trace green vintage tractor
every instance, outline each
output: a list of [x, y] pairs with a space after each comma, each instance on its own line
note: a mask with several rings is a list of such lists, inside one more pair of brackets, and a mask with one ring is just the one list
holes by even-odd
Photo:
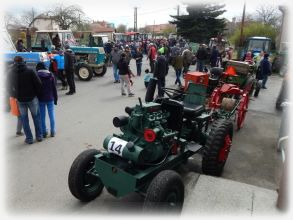
[[103, 46], [90, 47], [78, 45], [74, 37], [72, 32], [69, 30], [43, 30], [36, 32], [36, 36], [34, 44], [32, 47], [32, 51], [45, 51], [50, 52], [53, 50], [63, 50], [66, 45], [70, 46], [70, 49], [75, 53], [76, 59], [75, 72], [79, 79], [85, 81], [89, 81], [94, 75], [98, 76], [102, 76], [106, 73], [107, 69], [105, 62], [105, 52]]
[[[139, 98], [139, 104], [133, 107], [125, 107], [127, 115], [113, 118], [113, 125], [120, 128], [121, 133], [107, 136], [103, 142], [103, 150], [90, 149], [83, 152], [75, 159], [71, 167], [68, 178], [69, 188], [74, 197], [82, 201], [88, 202], [101, 195], [104, 187], [111, 194], [116, 197], [122, 197], [133, 192], [138, 193], [145, 197], [143, 209], [147, 211], [161, 211], [172, 210], [181, 211], [184, 200], [184, 184], [179, 174], [173, 170], [187, 162], [189, 157], [197, 153], [202, 154], [202, 170], [205, 174], [218, 176], [222, 174], [232, 144], [233, 128], [232, 122], [226, 119], [213, 120], [213, 115], [205, 110], [205, 97], [201, 94], [206, 91], [206, 87], [190, 83], [183, 102], [167, 98], [153, 100], [153, 93], [148, 91], [145, 104]], [[154, 85], [155, 80], [151, 79], [150, 85]], [[148, 90], [155, 87], [149, 85]]]

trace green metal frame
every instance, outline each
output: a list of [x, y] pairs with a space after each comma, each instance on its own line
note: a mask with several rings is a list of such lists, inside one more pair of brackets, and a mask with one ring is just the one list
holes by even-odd
[[185, 160], [189, 157], [198, 152], [202, 148], [198, 148], [196, 151], [192, 151], [186, 148], [182, 152], [176, 155], [171, 155], [166, 158], [165, 162], [160, 165], [154, 166], [148, 166], [145, 168], [141, 168], [136, 166], [132, 166], [130, 171], [122, 167], [126, 164], [121, 164], [121, 161], [113, 159], [109, 157], [108, 153], [101, 153], [95, 156], [95, 164], [94, 168], [90, 171], [92, 175], [99, 176], [109, 193], [116, 197], [122, 197], [132, 192], [144, 194], [147, 187], [150, 182], [154, 177], [156, 175], [163, 170], [169, 169], [173, 169], [181, 164]]

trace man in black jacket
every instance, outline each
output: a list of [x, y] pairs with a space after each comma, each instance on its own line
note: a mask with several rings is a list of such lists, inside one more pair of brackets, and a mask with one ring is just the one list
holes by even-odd
[[12, 69], [11, 75], [10, 86], [10, 94], [17, 99], [21, 120], [23, 124], [23, 127], [26, 138], [25, 141], [28, 145], [33, 143], [33, 136], [30, 128], [28, 114], [28, 109], [30, 110], [33, 120], [35, 128], [36, 137], [37, 141], [42, 141], [43, 133], [42, 135], [40, 116], [39, 103], [37, 97], [38, 94], [40, 94], [42, 84], [39, 78], [33, 70], [28, 68], [24, 62], [23, 58], [17, 55], [14, 59], [14, 65]]
[[262, 80], [262, 87], [260, 88], [267, 89], [267, 87], [265, 86], [268, 79], [268, 76], [271, 75], [271, 65], [269, 60], [268, 59], [269, 55], [267, 52], [264, 56], [264, 57], [260, 63], [260, 68]]
[[162, 97], [164, 96], [164, 92], [162, 88], [165, 87], [165, 76], [167, 75], [168, 69], [168, 63], [165, 57], [166, 56], [161, 55], [161, 54], [158, 50], [157, 55], [158, 53], [157, 59], [155, 63], [154, 73], [154, 77], [155, 77], [159, 80], [157, 81], [158, 85], [158, 97]]
[[68, 45], [65, 47], [66, 49], [64, 53], [64, 68], [67, 80], [67, 81], [69, 88], [69, 92], [66, 93], [66, 95], [73, 95], [76, 91], [75, 87], [74, 74], [74, 64], [76, 60], [75, 61], [75, 56], [71, 49], [70, 49]]
[[196, 54], [197, 59], [197, 63], [196, 70], [200, 72], [203, 72], [204, 70], [205, 65], [205, 61], [207, 58], [207, 51], [204, 44], [201, 44]]
[[124, 96], [126, 95], [124, 87], [127, 86], [128, 96], [130, 97], [134, 96], [134, 92], [133, 94], [131, 90], [130, 79], [130, 71], [131, 73], [129, 66], [128, 60], [126, 60], [126, 54], [123, 52], [121, 55], [121, 57], [117, 65], [117, 66], [119, 70], [119, 74], [121, 82], [121, 95]]

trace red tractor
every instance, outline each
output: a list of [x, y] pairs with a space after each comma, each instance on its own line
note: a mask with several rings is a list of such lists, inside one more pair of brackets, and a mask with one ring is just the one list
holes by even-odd
[[184, 90], [187, 88], [189, 83], [192, 82], [196, 84], [201, 84], [207, 86], [207, 105], [211, 112], [215, 113], [214, 116], [220, 118], [230, 118], [234, 115], [238, 130], [242, 128], [243, 126], [247, 110], [248, 110], [249, 97], [254, 89], [255, 81], [252, 75], [251, 69], [250, 65], [244, 62], [233, 61], [229, 61], [227, 68], [225, 73], [221, 68], [213, 68], [210, 74], [206, 73], [198, 72], [191, 72], [187, 73], [185, 77], [185, 81]]

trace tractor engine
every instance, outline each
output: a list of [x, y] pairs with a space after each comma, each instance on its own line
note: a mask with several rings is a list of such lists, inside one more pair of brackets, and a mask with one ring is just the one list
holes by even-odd
[[114, 134], [106, 137], [103, 143], [103, 147], [111, 154], [115, 154], [136, 164], [143, 165], [149, 165], [162, 162], [170, 152], [175, 139], [178, 134], [178, 131], [174, 131], [168, 128], [167, 118], [171, 115], [168, 111], [162, 109], [160, 104], [151, 102], [142, 104], [140, 99], [140, 104], [135, 106], [134, 108], [126, 107], [125, 110], [130, 116], [121, 116], [113, 118], [113, 123], [115, 127], [119, 127], [123, 134], [118, 135]]

